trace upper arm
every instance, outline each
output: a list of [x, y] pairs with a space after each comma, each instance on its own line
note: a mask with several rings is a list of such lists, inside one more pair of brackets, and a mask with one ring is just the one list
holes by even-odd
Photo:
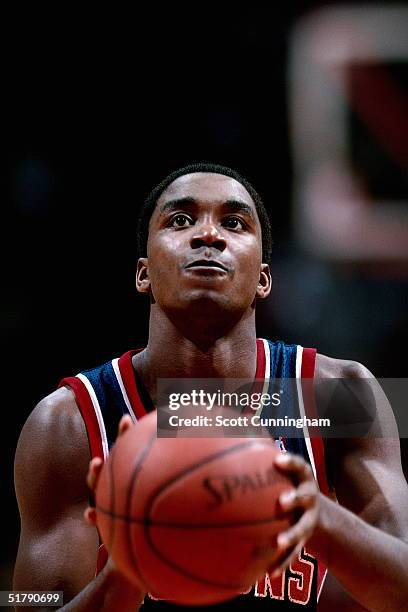
[[90, 455], [85, 427], [71, 391], [63, 387], [38, 404], [23, 427], [17, 447], [15, 462], [15, 486], [21, 521], [20, 540], [14, 575], [14, 590], [63, 590], [65, 604], [93, 578], [95, 571], [98, 542], [97, 530], [85, 524], [83, 513], [87, 505], [88, 495], [86, 476]]
[[[321, 374], [331, 377], [351, 380], [366, 379], [368, 392], [364, 399], [365, 419], [368, 412], [370, 416], [370, 429], [364, 437], [331, 438], [327, 440], [328, 459], [331, 476], [339, 502], [368, 522], [391, 534], [408, 540], [408, 487], [402, 469], [398, 431], [392, 409], [380, 386], [371, 373], [362, 364], [331, 359], [320, 355], [318, 365]], [[360, 410], [361, 402], [352, 402], [352, 409]]]

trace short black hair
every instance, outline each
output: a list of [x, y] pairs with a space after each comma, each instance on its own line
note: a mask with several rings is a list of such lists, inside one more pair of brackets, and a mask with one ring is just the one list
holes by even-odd
[[264, 262], [269, 264], [271, 259], [272, 243], [271, 225], [267, 211], [259, 194], [249, 182], [249, 181], [233, 169], [217, 164], [201, 162], [188, 165], [175, 170], [168, 175], [157, 185], [152, 190], [147, 197], [141, 209], [137, 226], [137, 244], [138, 258], [147, 256], [147, 245], [150, 219], [155, 209], [157, 202], [161, 195], [170, 184], [178, 178], [185, 175], [193, 173], [212, 173], [224, 175], [232, 178], [243, 185], [250, 195], [254, 203], [260, 222], [262, 233], [262, 258]]

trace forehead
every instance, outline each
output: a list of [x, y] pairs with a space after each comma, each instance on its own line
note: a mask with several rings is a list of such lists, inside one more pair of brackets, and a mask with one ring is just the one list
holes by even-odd
[[244, 186], [239, 182], [233, 178], [223, 175], [212, 173], [197, 172], [181, 176], [171, 183], [164, 191], [157, 202], [161, 204], [167, 201], [180, 198], [191, 197], [199, 201], [224, 202], [230, 200], [240, 200], [245, 202], [255, 210], [255, 205], [250, 195]]

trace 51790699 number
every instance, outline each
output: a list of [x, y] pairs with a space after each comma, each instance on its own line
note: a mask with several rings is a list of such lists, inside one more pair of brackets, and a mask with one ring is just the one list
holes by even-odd
[[16, 607], [21, 606], [38, 606], [38, 604], [46, 604], [49, 606], [63, 606], [63, 591], [0, 591], [0, 606], [8, 606], [12, 605]]

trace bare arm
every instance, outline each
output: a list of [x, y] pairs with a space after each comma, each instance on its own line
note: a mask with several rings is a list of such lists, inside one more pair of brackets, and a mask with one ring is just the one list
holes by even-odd
[[[368, 406], [369, 413], [377, 418], [378, 433], [374, 422], [371, 437], [328, 440], [328, 459], [339, 505], [321, 496], [320, 520], [317, 531], [320, 542], [319, 547], [327, 557], [330, 570], [344, 587], [357, 601], [370, 610], [395, 610], [404, 608], [408, 595], [407, 571], [408, 563], [408, 489], [401, 467], [400, 447], [397, 429], [391, 407], [374, 381], [369, 385], [373, 391], [372, 406]], [[371, 372], [359, 364], [334, 360], [319, 355], [320, 377], [331, 377], [372, 378]], [[326, 596], [323, 590], [322, 607]], [[387, 433], [383, 438], [381, 430]]]
[[17, 449], [15, 463], [15, 485], [21, 520], [21, 535], [15, 568], [13, 589], [18, 590], [59, 590], [64, 592], [64, 610], [135, 610], [143, 597], [109, 562], [98, 577], [94, 579], [98, 547], [98, 535], [96, 529], [86, 524], [83, 515], [88, 503], [88, 491], [86, 479], [90, 457], [86, 429], [72, 393], [69, 389], [60, 389], [39, 403], [28, 419], [22, 431]]
[[[341, 596], [344, 610], [359, 610], [358, 604], [373, 612], [405, 609], [408, 596], [408, 488], [401, 468], [399, 440], [395, 421], [391, 408], [380, 387], [368, 370], [359, 364], [318, 356], [316, 377], [355, 380], [370, 379], [368, 394], [362, 384], [354, 385], [367, 402], [363, 405], [350, 395], [350, 405], [346, 394], [341, 394], [341, 404], [338, 408], [353, 416], [353, 410], [363, 409], [362, 418], [353, 419], [351, 424], [368, 421], [371, 436], [327, 440], [328, 460], [339, 504], [318, 493], [310, 468], [301, 457], [287, 454], [276, 458], [277, 465], [297, 482], [296, 491], [287, 498], [282, 494], [280, 501], [283, 508], [288, 511], [299, 510], [302, 515], [295, 525], [278, 537], [278, 547], [292, 551], [284, 561], [279, 571], [289, 563], [291, 558], [312, 534], [307, 546], [329, 569], [339, 582], [332, 581], [330, 593], [323, 592], [319, 609], [336, 610], [336, 597]], [[321, 399], [321, 390], [317, 394], [318, 406]]]

